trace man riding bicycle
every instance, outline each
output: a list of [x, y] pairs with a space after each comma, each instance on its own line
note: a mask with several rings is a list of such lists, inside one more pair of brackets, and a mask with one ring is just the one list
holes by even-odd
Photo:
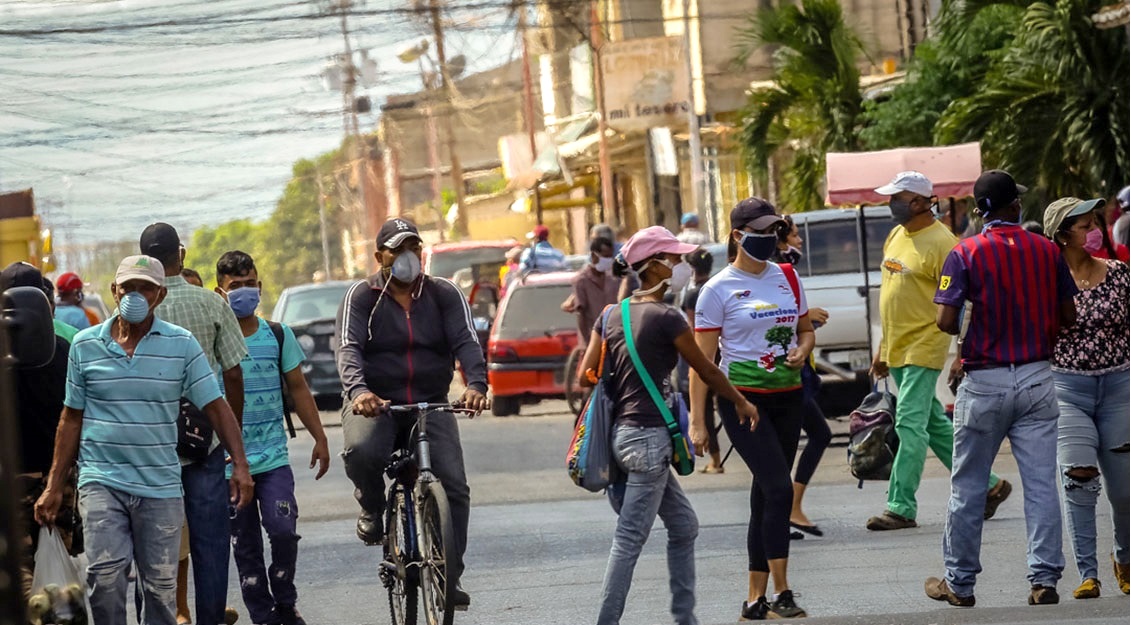
[[[458, 359], [467, 378], [467, 388], [458, 403], [477, 412], [488, 408], [485, 360], [476, 336], [468, 303], [459, 288], [447, 279], [423, 275], [421, 268], [422, 241], [415, 225], [401, 218], [387, 221], [378, 233], [376, 258], [381, 268], [378, 273], [351, 286], [340, 308], [335, 329], [336, 358], [344, 395], [342, 415], [345, 467], [362, 510], [357, 523], [357, 536], [368, 545], [378, 544], [383, 540], [384, 472], [399, 436], [405, 436], [415, 423], [415, 415], [392, 415], [385, 409], [391, 404], [446, 403], [454, 373], [454, 360]], [[448, 572], [456, 582], [455, 606], [465, 608], [471, 601], [459, 585], [467, 539], [470, 499], [457, 423], [451, 411], [429, 414], [428, 432], [432, 453], [432, 468], [448, 495], [454, 531], [455, 560]]]

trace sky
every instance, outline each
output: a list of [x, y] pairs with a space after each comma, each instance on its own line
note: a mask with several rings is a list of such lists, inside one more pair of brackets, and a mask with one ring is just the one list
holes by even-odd
[[[260, 220], [268, 217], [288, 180], [294, 160], [314, 157], [339, 145], [343, 135], [341, 91], [329, 91], [320, 75], [344, 46], [339, 17], [325, 12], [330, 0], [66, 0], [44, 1], [0, 0], [0, 192], [34, 187], [38, 210], [63, 252], [108, 241], [135, 239], [146, 224], [162, 219], [176, 226], [184, 239], [195, 228], [241, 218]], [[431, 32], [417, 0], [353, 0], [349, 21], [352, 46], [378, 62], [375, 78], [365, 91], [374, 102], [373, 113], [360, 115], [362, 130], [374, 129], [380, 104], [388, 94], [416, 91], [421, 83], [415, 66], [400, 64], [394, 54]], [[465, 54], [471, 72], [508, 62], [516, 47], [513, 24], [504, 0], [463, 0], [445, 12], [448, 55]]]

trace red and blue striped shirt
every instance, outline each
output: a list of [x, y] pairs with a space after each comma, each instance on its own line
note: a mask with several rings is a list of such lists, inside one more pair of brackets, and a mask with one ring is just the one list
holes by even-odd
[[988, 368], [1022, 364], [1050, 359], [1059, 327], [1059, 303], [1073, 298], [1078, 292], [1067, 265], [1056, 245], [1044, 237], [1028, 232], [1016, 225], [990, 227], [982, 234], [961, 241], [949, 254], [945, 261], [934, 303], [962, 308], [967, 300], [974, 302], [969, 327], [962, 346], [963, 365], [966, 369]]

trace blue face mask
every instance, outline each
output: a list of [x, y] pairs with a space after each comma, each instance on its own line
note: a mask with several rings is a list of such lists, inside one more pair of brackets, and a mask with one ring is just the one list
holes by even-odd
[[226, 292], [229, 305], [233, 311], [236, 317], [241, 319], [252, 316], [260, 303], [260, 289], [257, 287], [242, 287]]
[[136, 291], [124, 294], [119, 301], [119, 314], [122, 319], [131, 324], [141, 324], [149, 315], [149, 303], [143, 295]]

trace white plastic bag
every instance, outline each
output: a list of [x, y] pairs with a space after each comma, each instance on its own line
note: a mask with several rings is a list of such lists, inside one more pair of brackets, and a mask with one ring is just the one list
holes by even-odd
[[35, 567], [32, 586], [32, 594], [29, 600], [28, 615], [32, 625], [86, 625], [89, 621], [89, 604], [84, 572], [76, 558], [70, 557], [60, 535], [46, 527], [41, 527], [35, 559]]

